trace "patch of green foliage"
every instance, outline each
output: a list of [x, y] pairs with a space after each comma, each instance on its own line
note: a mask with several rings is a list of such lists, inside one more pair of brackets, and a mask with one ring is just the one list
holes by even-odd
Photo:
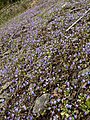
[[12, 4], [12, 3], [20, 1], [21, 0], [0, 0], [0, 9], [8, 4]]

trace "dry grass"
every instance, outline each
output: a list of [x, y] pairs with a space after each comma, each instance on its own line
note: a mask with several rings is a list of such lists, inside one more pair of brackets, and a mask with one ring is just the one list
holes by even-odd
[[4, 24], [6, 22], [12, 18], [13, 18], [18, 15], [22, 13], [28, 9], [29, 9], [35, 5], [39, 0], [22, 0], [21, 2], [13, 3], [15, 4], [8, 5], [0, 10], [0, 26]]

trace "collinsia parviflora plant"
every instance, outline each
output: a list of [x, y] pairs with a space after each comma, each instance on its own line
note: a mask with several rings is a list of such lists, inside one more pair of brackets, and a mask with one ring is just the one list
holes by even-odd
[[[52, 119], [52, 120], [56, 119], [61, 120], [59, 119], [66, 120], [78, 120], [83, 119], [89, 114], [90, 110], [90, 94], [89, 96], [90, 90], [90, 69], [89, 65], [90, 57], [90, 41], [88, 29], [89, 23], [89, 13], [73, 27], [68, 31], [66, 33], [66, 29], [76, 20], [81, 16], [86, 9], [85, 8], [89, 9], [88, 0], [82, 2], [80, 1], [76, 3], [75, 1], [71, 3], [64, 1], [64, 5], [59, 1], [54, 0], [52, 1], [46, 1], [41, 4], [40, 3], [36, 6], [17, 17], [18, 20], [14, 21], [10, 23], [0, 31], [0, 74], [0, 113], [1, 119], [12, 120], [33, 120], [37, 119], [38, 120], [43, 119], [41, 120], [48, 119], [46, 120]], [[50, 99], [45, 111], [41, 111], [39, 116], [33, 114], [32, 110], [33, 110], [34, 103], [35, 99], [44, 93], [50, 93]]]

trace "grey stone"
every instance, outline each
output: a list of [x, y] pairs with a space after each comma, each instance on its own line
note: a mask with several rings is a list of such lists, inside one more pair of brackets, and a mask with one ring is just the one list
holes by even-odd
[[79, 75], [83, 74], [84, 75], [88, 72], [90, 72], [90, 67], [88, 67], [84, 69], [79, 72]]
[[35, 104], [33, 108], [33, 112], [34, 114], [38, 114], [39, 116], [40, 112], [40, 111], [45, 110], [45, 108], [49, 100], [50, 94], [48, 93], [46, 93], [36, 99]]

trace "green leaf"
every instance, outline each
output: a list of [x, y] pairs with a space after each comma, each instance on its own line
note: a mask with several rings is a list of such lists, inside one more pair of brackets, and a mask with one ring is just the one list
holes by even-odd
[[85, 103], [89, 110], [90, 108], [90, 98], [86, 100], [86, 103]]
[[72, 119], [73, 120], [75, 120], [73, 116]]

